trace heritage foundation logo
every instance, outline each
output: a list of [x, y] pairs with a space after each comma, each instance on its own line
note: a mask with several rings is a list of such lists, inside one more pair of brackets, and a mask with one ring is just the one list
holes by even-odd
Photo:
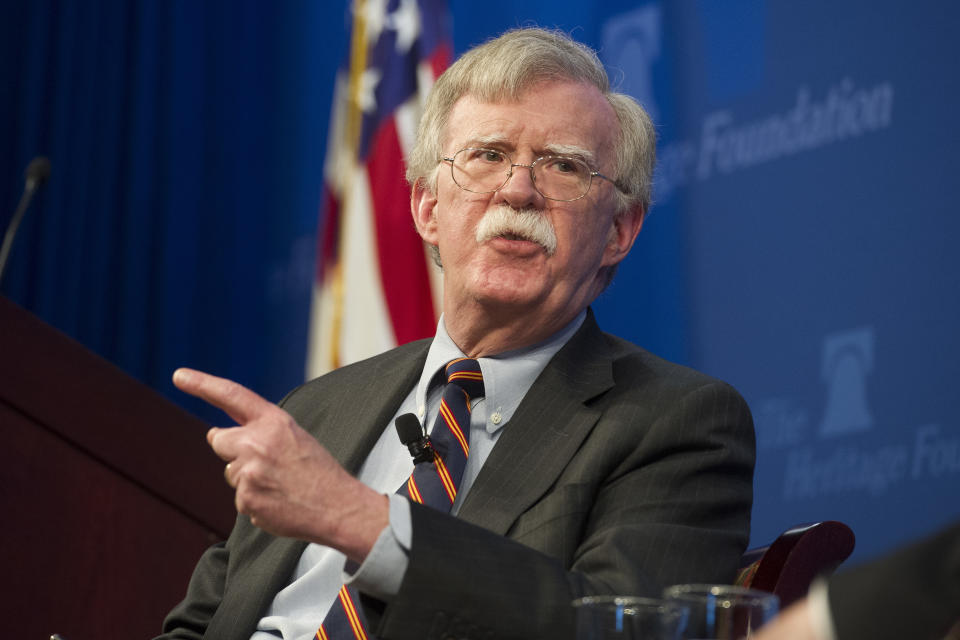
[[[809, 418], [815, 414], [808, 405], [788, 397], [775, 397], [757, 403], [758, 444], [762, 456], [783, 456], [782, 498], [786, 501], [803, 501], [843, 495], [884, 496], [892, 487], [914, 482], [928, 482], [960, 475], [960, 436], [956, 429], [931, 421], [914, 426], [887, 424], [870, 403], [870, 379], [885, 369], [877, 356], [878, 337], [872, 325], [830, 333], [822, 338], [820, 376], [824, 393], [823, 411], [818, 421]], [[917, 416], [921, 421], [931, 416]]]

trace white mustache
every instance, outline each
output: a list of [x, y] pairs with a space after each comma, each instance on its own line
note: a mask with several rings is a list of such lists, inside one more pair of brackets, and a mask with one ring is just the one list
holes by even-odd
[[475, 234], [476, 242], [480, 244], [497, 237], [519, 237], [542, 246], [549, 257], [555, 253], [557, 246], [557, 239], [555, 231], [549, 220], [542, 214], [530, 209], [515, 210], [508, 206], [500, 204], [488, 209], [477, 226]]

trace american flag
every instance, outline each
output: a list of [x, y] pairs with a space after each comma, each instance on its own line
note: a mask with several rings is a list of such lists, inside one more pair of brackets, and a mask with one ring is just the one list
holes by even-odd
[[440, 307], [440, 275], [430, 262], [411, 220], [409, 188], [404, 179], [404, 159], [412, 147], [423, 102], [436, 77], [446, 68], [451, 58], [450, 19], [445, 0], [355, 0], [352, 5], [352, 28], [349, 58], [337, 76], [324, 173], [324, 198], [319, 237], [318, 262], [311, 316], [307, 376], [312, 377], [415, 339], [433, 335]]

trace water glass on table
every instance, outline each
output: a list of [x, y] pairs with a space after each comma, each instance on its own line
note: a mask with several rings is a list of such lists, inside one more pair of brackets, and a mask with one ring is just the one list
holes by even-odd
[[679, 603], [652, 598], [613, 596], [590, 596], [574, 600], [573, 605], [576, 611], [577, 640], [682, 640], [688, 613], [687, 607]]
[[683, 638], [687, 640], [736, 640], [749, 639], [753, 633], [776, 616], [779, 608], [779, 599], [771, 593], [729, 585], [684, 584], [668, 587], [664, 592], [664, 600], [685, 605], [689, 608], [689, 618]]

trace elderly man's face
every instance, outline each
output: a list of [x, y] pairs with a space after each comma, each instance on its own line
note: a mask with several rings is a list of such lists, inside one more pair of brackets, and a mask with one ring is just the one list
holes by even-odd
[[[529, 170], [518, 166], [506, 186], [494, 193], [474, 193], [461, 189], [453, 180], [448, 162], [441, 164], [435, 194], [418, 187], [414, 194], [414, 218], [425, 241], [438, 246], [444, 269], [444, 310], [448, 314], [469, 305], [481, 305], [488, 310], [532, 314], [544, 322], [567, 321], [592, 301], [603, 287], [598, 271], [620, 261], [631, 246], [641, 223], [639, 214], [615, 219], [616, 188], [608, 180], [594, 178], [587, 196], [567, 203], [546, 199], [534, 188]], [[585, 157], [591, 168], [611, 177], [616, 172], [614, 143], [620, 127], [614, 112], [599, 90], [574, 82], [545, 82], [530, 88], [515, 102], [483, 103], [468, 95], [456, 102], [449, 119], [442, 151], [447, 158], [466, 147], [483, 147], [510, 154], [514, 163], [530, 164], [543, 155], [573, 154]], [[482, 220], [497, 208], [504, 208], [498, 233], [477, 236]], [[547, 223], [547, 233], [539, 236], [514, 224], [525, 210], [533, 222]], [[557, 242], [553, 250], [542, 241], [551, 228]]]

